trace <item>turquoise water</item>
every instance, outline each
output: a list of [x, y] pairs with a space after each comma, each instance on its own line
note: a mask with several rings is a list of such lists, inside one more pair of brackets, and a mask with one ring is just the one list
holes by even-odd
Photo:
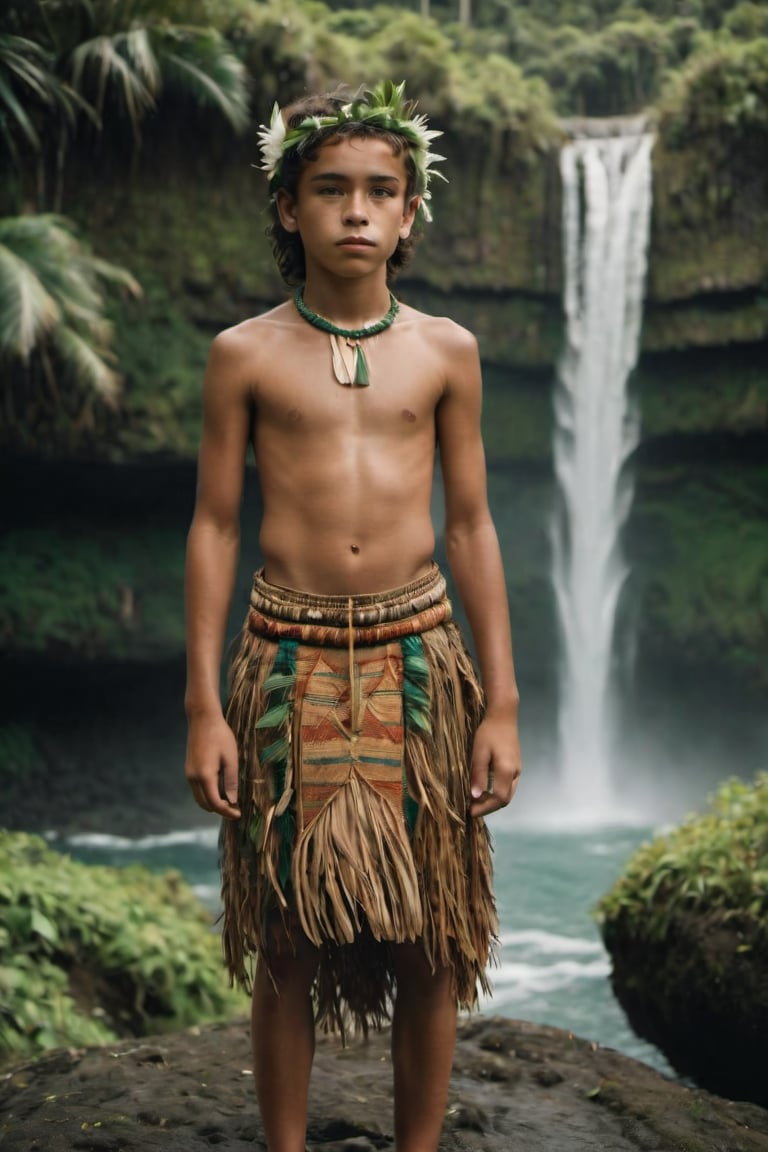
[[[603, 827], [588, 829], [550, 828], [491, 822], [494, 839], [495, 886], [501, 926], [500, 965], [492, 970], [493, 998], [483, 1001], [482, 1011], [552, 1025], [618, 1050], [671, 1074], [662, 1054], [634, 1036], [612, 994], [609, 979], [610, 965], [591, 914], [596, 901], [611, 885], [634, 849], [651, 835], [651, 828]], [[211, 826], [134, 841], [106, 836], [73, 837], [56, 845], [84, 862], [120, 865], [140, 862], [154, 870], [179, 869], [210, 908], [218, 910], [217, 828]]]

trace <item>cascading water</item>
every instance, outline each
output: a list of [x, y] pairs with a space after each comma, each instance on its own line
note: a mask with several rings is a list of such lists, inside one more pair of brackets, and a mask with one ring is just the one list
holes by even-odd
[[570, 812], [609, 817], [615, 805], [611, 768], [613, 737], [610, 714], [610, 679], [616, 610], [627, 567], [621, 552], [620, 534], [631, 504], [634, 489], [623, 467], [638, 441], [639, 423], [626, 386], [638, 354], [651, 206], [651, 134], [635, 130], [634, 134], [575, 139], [561, 153], [564, 241], [566, 344], [559, 368], [555, 405], [554, 461], [560, 501], [553, 523], [553, 577], [562, 641], [562, 670], [559, 733], [561, 790]]

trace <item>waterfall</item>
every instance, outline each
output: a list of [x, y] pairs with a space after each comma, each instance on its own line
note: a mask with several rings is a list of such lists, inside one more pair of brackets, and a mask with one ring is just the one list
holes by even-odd
[[560, 785], [569, 808], [592, 814], [608, 814], [615, 805], [612, 778], [611, 671], [615, 617], [620, 593], [628, 571], [621, 549], [621, 531], [631, 506], [633, 487], [624, 467], [639, 438], [639, 421], [626, 386], [638, 354], [651, 204], [651, 134], [635, 130], [634, 134], [575, 139], [561, 153], [563, 212], [566, 336], [555, 399], [554, 461], [559, 501], [552, 527], [553, 579], [562, 640], [559, 733]]

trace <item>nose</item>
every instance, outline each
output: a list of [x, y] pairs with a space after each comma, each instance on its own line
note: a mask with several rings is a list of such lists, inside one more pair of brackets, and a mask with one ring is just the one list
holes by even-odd
[[366, 223], [368, 219], [368, 210], [364, 192], [350, 192], [345, 209], [345, 220], [347, 223], [354, 224]]

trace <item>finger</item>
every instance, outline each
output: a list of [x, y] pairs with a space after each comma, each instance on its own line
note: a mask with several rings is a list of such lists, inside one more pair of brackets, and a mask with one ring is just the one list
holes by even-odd
[[508, 784], [502, 775], [501, 783], [495, 780], [493, 766], [491, 766], [488, 783], [490, 787], [482, 791], [479, 797], [473, 799], [470, 805], [470, 815], [474, 817], [479, 816], [485, 816], [508, 806], [516, 791], [519, 780], [519, 774]]
[[189, 781], [193, 797], [198, 806], [205, 811], [209, 811], [209, 807], [207, 801], [204, 790], [198, 781]]
[[198, 779], [190, 782], [194, 798], [199, 806], [204, 810], [231, 819], [237, 819], [240, 815], [239, 810], [219, 794], [218, 776], [214, 781], [207, 779]]
[[235, 818], [241, 816], [238, 804], [238, 772], [237, 765], [225, 760], [219, 774], [219, 797], [228, 807], [227, 814]]
[[470, 791], [472, 799], [476, 801], [493, 792], [494, 780], [493, 766], [489, 756], [474, 756], [472, 763], [470, 782]]
[[474, 817], [488, 815], [502, 805], [500, 800], [492, 793], [484, 791], [479, 798], [472, 801], [470, 805], [470, 815]]
[[205, 785], [205, 796], [210, 812], [229, 819], [237, 819], [241, 813], [222, 793], [220, 774], [215, 781], [207, 781]]
[[495, 796], [491, 795], [474, 802], [470, 805], [470, 815], [473, 817], [485, 817], [505, 807], [506, 803]]

